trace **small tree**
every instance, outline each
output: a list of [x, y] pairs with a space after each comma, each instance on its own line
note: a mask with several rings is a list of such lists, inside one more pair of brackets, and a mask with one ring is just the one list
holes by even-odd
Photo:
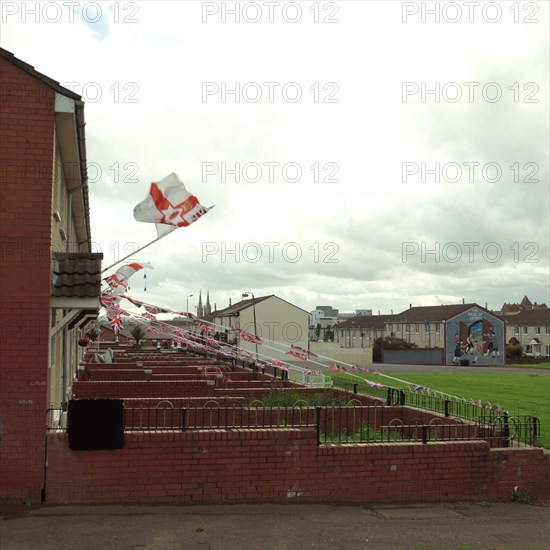
[[334, 337], [334, 332], [331, 325], [327, 325], [324, 332], [324, 341], [329, 342], [329, 341], [333, 341]]
[[142, 327], [139, 325], [135, 325], [130, 332], [135, 341], [135, 343], [133, 347], [139, 348], [143, 347], [141, 341], [144, 337], [146, 334], [146, 330]]
[[314, 333], [317, 339], [319, 339], [321, 331], [321, 327], [322, 328], [320, 323], [317, 323]]

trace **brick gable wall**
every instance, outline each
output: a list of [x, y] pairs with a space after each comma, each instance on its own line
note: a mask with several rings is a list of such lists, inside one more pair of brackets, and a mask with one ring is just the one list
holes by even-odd
[[0, 90], [0, 245], [0, 294], [1, 298], [0, 355], [0, 459], [3, 480], [19, 480], [15, 494], [10, 494], [13, 488], [4, 482], [0, 486], [0, 499], [39, 499], [44, 479], [45, 418], [48, 370], [48, 335], [50, 308], [50, 266], [52, 209], [52, 189], [55, 115], [54, 110], [55, 92], [5, 60], [0, 58], [1, 85]]

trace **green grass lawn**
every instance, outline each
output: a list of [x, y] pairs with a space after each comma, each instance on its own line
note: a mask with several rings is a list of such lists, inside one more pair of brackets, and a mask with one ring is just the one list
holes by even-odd
[[[503, 409], [508, 410], [511, 415], [518, 414], [534, 415], [540, 420], [542, 436], [540, 442], [543, 447], [550, 448], [550, 376], [542, 374], [451, 373], [447, 372], [428, 373], [418, 372], [383, 372], [399, 379], [460, 397], [497, 404]], [[353, 372], [357, 375], [372, 381], [396, 387], [411, 388], [405, 384], [376, 375]], [[343, 374], [329, 373], [334, 377], [345, 379], [353, 383], [354, 377]]]

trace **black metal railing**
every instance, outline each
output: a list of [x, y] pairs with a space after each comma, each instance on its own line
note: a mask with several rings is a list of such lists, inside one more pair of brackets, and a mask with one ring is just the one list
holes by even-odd
[[415, 418], [413, 414], [397, 416], [394, 408], [368, 406], [370, 407], [317, 408], [317, 432], [318, 444], [342, 444], [404, 442], [420, 442], [425, 444], [432, 442], [485, 440], [493, 447], [509, 447], [526, 445], [537, 446], [540, 438], [540, 423], [537, 418], [527, 415], [511, 415], [504, 413], [499, 416], [490, 415], [478, 417], [475, 421], [456, 418], [435, 417], [430, 419]]
[[218, 406], [211, 403], [210, 406], [198, 407], [189, 406], [183, 407], [177, 407], [165, 406], [125, 408], [125, 426], [127, 431], [161, 430], [193, 430], [226, 429], [306, 428], [315, 426], [315, 408], [304, 406], [245, 407], [240, 405], [226, 406]]
[[498, 405], [475, 401], [460, 397], [450, 396], [423, 390], [413, 390], [386, 386], [382, 388], [372, 386], [366, 383], [352, 382], [338, 378], [334, 378], [335, 385], [350, 392], [364, 394], [368, 396], [383, 400], [388, 405], [414, 407], [438, 413], [448, 417], [455, 417], [468, 420], [475, 420], [481, 417], [491, 417], [495, 418], [505, 413]]
[[[232, 429], [277, 429], [288, 428], [297, 429], [316, 428], [318, 445], [333, 444], [354, 444], [400, 442], [422, 442], [480, 440], [488, 441], [491, 447], [535, 446], [539, 444], [541, 432], [539, 419], [529, 415], [509, 415], [506, 411], [497, 416], [493, 414], [481, 415], [473, 420], [444, 415], [434, 416], [421, 410], [396, 405], [392, 396], [391, 405], [382, 402], [367, 406], [356, 404], [311, 407], [304, 405], [260, 407], [246, 407], [241, 405], [221, 406], [215, 401], [208, 402], [201, 406], [193, 406], [188, 403], [184, 406], [165, 400], [154, 405], [126, 406], [124, 410], [124, 421], [125, 431], [134, 433], [163, 431], [167, 432]], [[47, 431], [66, 432], [68, 424], [63, 407], [49, 407], [47, 414]]]

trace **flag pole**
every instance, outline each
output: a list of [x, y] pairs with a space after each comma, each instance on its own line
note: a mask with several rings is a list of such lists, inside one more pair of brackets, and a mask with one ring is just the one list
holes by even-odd
[[107, 271], [125, 260], [130, 257], [142, 251], [151, 245], [155, 243], [163, 238], [167, 235], [173, 232], [171, 231], [159, 237], [158, 237], [152, 241], [132, 252], [127, 255], [121, 259], [110, 265], [106, 268], [102, 270], [101, 274], [105, 273]]

